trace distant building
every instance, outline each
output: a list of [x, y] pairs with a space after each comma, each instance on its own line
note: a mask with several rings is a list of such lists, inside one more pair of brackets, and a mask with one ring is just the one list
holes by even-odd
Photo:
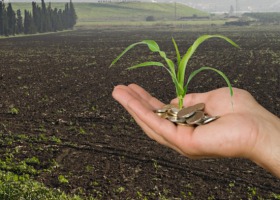
[[115, 3], [130, 2], [141, 2], [138, 0], [98, 0], [98, 3]]

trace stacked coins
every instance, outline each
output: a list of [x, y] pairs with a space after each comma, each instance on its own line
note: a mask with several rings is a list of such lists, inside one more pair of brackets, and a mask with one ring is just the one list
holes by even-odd
[[207, 115], [204, 111], [205, 105], [204, 103], [200, 103], [198, 104], [180, 109], [175, 105], [170, 104], [166, 105], [161, 108], [154, 111], [157, 115], [170, 121], [178, 125], [191, 126], [197, 126], [206, 124], [211, 122], [219, 118], [218, 116], [211, 116]]

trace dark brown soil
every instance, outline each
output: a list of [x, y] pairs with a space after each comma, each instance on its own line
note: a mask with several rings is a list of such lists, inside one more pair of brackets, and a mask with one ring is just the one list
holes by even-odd
[[[276, 29], [269, 31], [250, 28], [246, 30], [204, 30], [197, 31], [175, 30], [108, 30], [110, 29], [83, 30], [45, 35], [16, 38], [0, 39], [0, 48], [0, 159], [7, 162], [7, 157], [12, 156], [12, 161], [18, 163], [27, 158], [37, 157], [41, 163], [26, 163], [38, 170], [34, 173], [16, 168], [8, 169], [18, 173], [29, 173], [36, 179], [53, 188], [59, 188], [68, 193], [101, 199], [164, 199], [256, 199], [260, 197], [273, 199], [272, 194], [280, 194], [280, 181], [272, 175], [248, 160], [240, 159], [217, 159], [191, 160], [149, 139], [141, 130], [123, 108], [112, 99], [111, 94], [114, 85], [121, 84], [137, 83], [167, 104], [175, 95], [171, 79], [164, 70], [157, 68], [149, 68], [126, 72], [125, 68], [149, 58], [156, 60], [157, 56], [148, 52], [146, 47], [135, 48], [122, 58], [115, 68], [108, 68], [112, 60], [129, 44], [146, 39], [154, 39], [171, 58], [175, 54], [171, 40], [172, 35], [177, 41], [180, 49], [186, 51], [188, 46], [201, 34], [210, 33], [221, 33], [231, 38], [241, 46], [241, 50], [236, 49], [223, 41], [214, 39], [202, 45], [191, 60], [189, 71], [205, 65], [219, 68], [228, 76], [234, 86], [248, 90], [263, 106], [276, 115], [280, 115], [279, 75], [280, 71], [280, 32]], [[202, 92], [225, 86], [225, 81], [213, 73], [207, 72], [200, 75], [191, 83], [190, 92]], [[58, 181], [58, 175], [63, 175], [69, 182], [64, 184]], [[12, 114], [12, 108], [16, 109], [20, 112]], [[1, 169], [8, 170], [2, 165]]]

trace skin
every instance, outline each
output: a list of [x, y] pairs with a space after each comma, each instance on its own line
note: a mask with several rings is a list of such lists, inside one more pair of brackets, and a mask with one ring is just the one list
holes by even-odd
[[[196, 127], [176, 126], [171, 122], [156, 115], [153, 110], [161, 108], [164, 104], [157, 99], [153, 97], [141, 87], [135, 84], [132, 84], [127, 86], [121, 85], [115, 87], [112, 96], [130, 113], [137, 123], [150, 138], [162, 144], [175, 150], [181, 154], [190, 158], [194, 159], [216, 157], [240, 157], [249, 159], [272, 173], [280, 179], [280, 119], [258, 104], [251, 94], [244, 90], [233, 88], [234, 95], [232, 99], [233, 107], [232, 106], [228, 88], [222, 88], [205, 93], [199, 93], [187, 94], [184, 100], [184, 106], [190, 106], [199, 103], [206, 103], [205, 112], [213, 116], [222, 116], [217, 120], [205, 125]], [[175, 105], [179, 102], [175, 99], [170, 102]]]

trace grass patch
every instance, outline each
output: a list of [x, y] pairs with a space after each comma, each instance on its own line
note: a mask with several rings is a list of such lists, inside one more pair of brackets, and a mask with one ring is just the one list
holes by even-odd
[[74, 27], [84, 29], [95, 27], [115, 27], [119, 26], [134, 27], [152, 27], [156, 26], [165, 27], [171, 27], [184, 28], [188, 26], [208, 26], [223, 25], [225, 22], [225, 20], [202, 20], [196, 21], [198, 20], [194, 20], [190, 21], [155, 21], [151, 22], [143, 21], [136, 21], [138, 22], [132, 21], [82, 21], [78, 21], [76, 26]]
[[[175, 14], [174, 12], [175, 8], [175, 4], [165, 3], [154, 3], [134, 2], [126, 3], [91, 3], [75, 4], [75, 6], [79, 20], [80, 21], [145, 21], [147, 16], [154, 16], [155, 20], [175, 20]], [[189, 17], [194, 15], [199, 16], [208, 16], [208, 13], [203, 12], [187, 6], [180, 4], [176, 4], [176, 18], [185, 17]]]
[[56, 32], [46, 32], [42, 33], [26, 34], [20, 34], [5, 36], [0, 36], [0, 39], [13, 38], [25, 37], [29, 37], [32, 36], [30, 37], [45, 35], [53, 34], [57, 33], [61, 33], [65, 32], [74, 31], [70, 29], [67, 30], [64, 30]]
[[[93, 21], [145, 21], [147, 16], [153, 16], [157, 20], [175, 20], [175, 3], [158, 3], [136, 2], [124, 2], [122, 3], [73, 3], [78, 17], [78, 22]], [[185, 17], [189, 17], [194, 15], [199, 16], [209, 16], [209, 14], [187, 6], [176, 3], [176, 18]], [[12, 3], [13, 9], [15, 10], [20, 9], [23, 13], [25, 9], [31, 11], [32, 7], [31, 3]], [[64, 9], [64, 3], [51, 3], [52, 8]]]
[[[94, 27], [115, 27], [119, 26], [124, 27], [151, 27], [155, 26], [166, 27], [173, 27], [182, 28], [191, 25], [201, 26], [208, 25], [220, 25], [225, 23], [225, 20], [203, 19], [182, 21], [177, 19], [184, 17], [190, 17], [194, 16], [201, 17], [208, 17], [210, 14], [178, 3], [176, 5], [176, 18], [175, 15], [175, 3], [159, 3], [137, 2], [123, 2], [121, 3], [74, 3], [75, 8], [78, 18], [77, 23], [75, 27], [81, 29], [90, 29]], [[31, 3], [23, 2], [25, 3], [12, 3], [13, 9], [15, 10], [19, 9], [23, 12], [25, 10], [33, 11]], [[64, 3], [51, 3], [52, 8], [64, 9]], [[150, 22], [145, 20], [149, 16], [153, 16], [155, 20]]]
[[0, 199], [3, 200], [17, 200], [21, 199], [44, 200], [80, 200], [82, 199], [78, 196], [70, 196], [61, 191], [57, 189], [52, 189], [48, 188], [44, 185], [43, 184], [33, 180], [28, 176], [30, 175], [18, 175], [11, 172], [0, 171]]

